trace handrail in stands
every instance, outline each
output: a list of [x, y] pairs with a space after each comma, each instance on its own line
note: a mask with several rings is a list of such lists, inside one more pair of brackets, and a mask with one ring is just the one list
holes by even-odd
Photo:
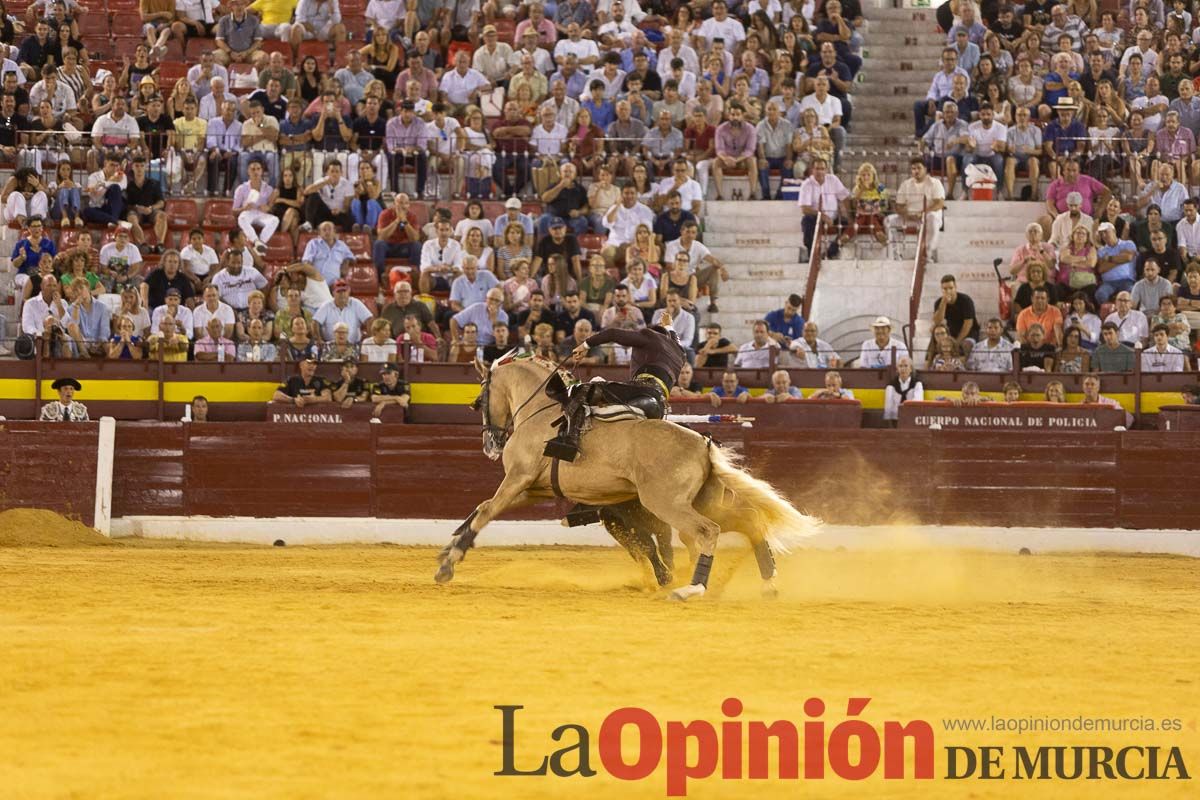
[[811, 319], [811, 310], [821, 264], [821, 254], [825, 224], [823, 214], [817, 213], [817, 220], [809, 256], [809, 266], [802, 308], [802, 317], [806, 320]]
[[923, 205], [916, 252], [914, 259], [914, 267], [909, 302], [909, 320], [903, 331], [911, 353], [915, 336], [916, 324], [919, 315], [921, 298], [925, 274], [926, 263], [927, 233], [928, 215], [926, 211], [928, 201], [924, 201]]

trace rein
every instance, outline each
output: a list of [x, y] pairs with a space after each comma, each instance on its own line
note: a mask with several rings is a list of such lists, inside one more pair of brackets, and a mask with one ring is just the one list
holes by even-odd
[[[557, 370], [552, 370], [547, 376], [523, 402], [513, 411], [507, 424], [503, 427], [492, 424], [490, 418], [490, 386], [492, 378], [492, 373], [490, 369], [481, 383], [482, 387], [481, 393], [473, 405], [482, 412], [483, 431], [491, 435], [497, 447], [502, 449], [515, 431], [516, 419], [520, 412], [541, 393], [552, 378], [557, 374]], [[554, 408], [554, 404], [550, 403], [531, 414], [530, 419], [549, 409]]]

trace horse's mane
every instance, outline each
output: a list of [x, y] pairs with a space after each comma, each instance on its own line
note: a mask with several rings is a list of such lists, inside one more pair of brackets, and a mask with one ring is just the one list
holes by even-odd
[[534, 353], [528, 352], [521, 353], [515, 348], [496, 360], [492, 366], [492, 370], [513, 365], [527, 365], [536, 366], [547, 371], [554, 371], [559, 369], [559, 365]]

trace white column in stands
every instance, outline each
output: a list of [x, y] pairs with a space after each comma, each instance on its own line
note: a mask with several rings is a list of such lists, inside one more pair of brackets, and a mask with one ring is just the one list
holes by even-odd
[[105, 536], [110, 536], [112, 504], [112, 489], [115, 440], [115, 421], [113, 417], [106, 416], [101, 418], [99, 425], [95, 490], [94, 528]]

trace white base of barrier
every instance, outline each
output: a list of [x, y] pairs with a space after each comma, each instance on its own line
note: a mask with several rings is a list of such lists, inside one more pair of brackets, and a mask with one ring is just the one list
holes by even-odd
[[[1126, 530], [1122, 529], [827, 525], [807, 543], [818, 549], [902, 549], [951, 548], [1011, 552], [1026, 548], [1034, 552], [1128, 552], [1184, 555], [1200, 558], [1200, 532], [1180, 530]], [[112, 536], [233, 543], [270, 544], [280, 538], [290, 545], [351, 544], [445, 545], [461, 520], [406, 520], [363, 518], [261, 518], [161, 517], [143, 516], [112, 519]], [[543, 546], [547, 545], [612, 546], [616, 544], [599, 524], [569, 529], [554, 521], [500, 521], [490, 524], [479, 540], [481, 546]], [[744, 538], [722, 537], [727, 545], [744, 547]]]

